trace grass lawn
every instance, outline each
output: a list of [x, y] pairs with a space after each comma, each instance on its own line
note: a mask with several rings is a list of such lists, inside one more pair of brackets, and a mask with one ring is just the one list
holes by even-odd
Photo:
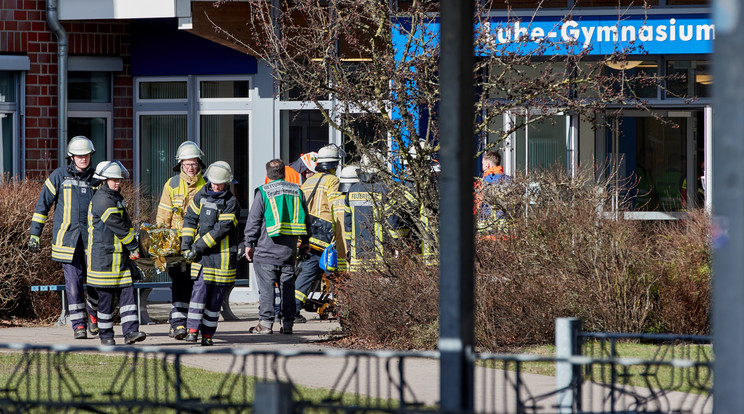
[[[712, 345], [646, 344], [634, 342], [617, 342], [615, 353], [628, 364], [615, 365], [614, 373], [617, 383], [639, 386], [646, 386], [693, 393], [704, 393], [712, 389], [713, 371], [705, 367], [675, 367], [657, 364], [643, 364], [639, 361], [669, 361], [674, 360], [713, 361]], [[584, 377], [588, 380], [605, 383], [611, 382], [613, 370], [609, 364], [593, 364], [590, 371], [588, 366], [584, 366]], [[522, 372], [551, 376], [555, 376], [555, 364], [551, 362], [522, 362], [520, 368]], [[599, 359], [609, 359], [607, 344], [604, 348], [598, 340], [586, 344], [583, 351], [584, 355]], [[520, 348], [513, 353], [522, 353], [546, 357], [555, 357], [555, 349], [553, 345]], [[500, 361], [481, 361], [483, 365], [502, 369], [515, 370], [514, 363], [505, 364]]]
[[[0, 399], [8, 398], [15, 401], [41, 402], [63, 406], [68, 402], [107, 403], [120, 400], [122, 405], [107, 405], [104, 410], [126, 408], [128, 401], [150, 401], [154, 405], [177, 401], [176, 396], [177, 388], [181, 391], [180, 401], [188, 400], [196, 403], [218, 404], [223, 407], [232, 405], [238, 407], [253, 403], [254, 397], [255, 378], [245, 375], [220, 373], [184, 366], [180, 367], [180, 383], [177, 387], [174, 381], [176, 367], [171, 362], [163, 363], [162, 359], [150, 358], [140, 358], [136, 360], [131, 357], [76, 353], [58, 354], [40, 352], [31, 354], [11, 353], [0, 353]], [[355, 396], [350, 394], [332, 396], [334, 401], [340, 397], [343, 405], [383, 406], [397, 406], [397, 402]], [[311, 401], [315, 404], [327, 402], [330, 392], [326, 390], [298, 386], [297, 391], [304, 401]]]

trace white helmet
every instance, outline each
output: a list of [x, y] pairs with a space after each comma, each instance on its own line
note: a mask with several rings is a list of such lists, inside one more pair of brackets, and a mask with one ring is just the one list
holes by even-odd
[[358, 167], [356, 166], [350, 165], [342, 168], [339, 174], [339, 179], [340, 183], [354, 183], [359, 182], [358, 172], [357, 174]]
[[95, 169], [94, 178], [101, 180], [112, 179], [122, 179], [129, 178], [129, 173], [127, 169], [118, 161], [103, 161], [99, 162]]
[[95, 149], [93, 144], [91, 140], [84, 136], [80, 135], [72, 138], [68, 143], [68, 147], [67, 156], [71, 158], [74, 154], [80, 156], [94, 153]]
[[375, 174], [379, 172], [381, 166], [384, 162], [382, 155], [378, 153], [373, 153], [372, 155], [368, 154], [364, 154], [361, 159], [360, 166], [361, 171], [368, 174]]
[[339, 162], [341, 158], [340, 151], [339, 147], [335, 144], [331, 144], [323, 147], [318, 151], [317, 156], [317, 163], [328, 163]]
[[176, 160], [177, 162], [173, 169], [175, 173], [176, 172], [180, 172], [180, 163], [184, 160], [193, 159], [197, 159], [202, 169], [205, 167], [205, 166], [202, 160], [204, 153], [197, 144], [191, 141], [184, 141], [178, 148], [176, 152]]
[[227, 162], [223, 161], [216, 161], [209, 166], [205, 172], [204, 176], [209, 182], [214, 184], [235, 183], [233, 174], [230, 166]]
[[358, 167], [356, 166], [344, 166], [338, 174], [340, 183], [339, 186], [339, 191], [343, 193], [347, 193], [353, 184], [360, 181], [357, 171]]

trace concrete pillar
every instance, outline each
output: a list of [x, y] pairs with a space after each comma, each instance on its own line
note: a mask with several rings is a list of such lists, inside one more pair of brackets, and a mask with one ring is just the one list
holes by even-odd
[[[580, 403], [580, 395], [579, 390], [581, 370], [580, 366], [575, 366], [569, 362], [559, 362], [556, 362], [556, 389], [561, 391], [557, 395], [557, 401], [558, 413], [573, 413], [573, 407]], [[557, 358], [571, 358], [569, 357], [580, 355], [580, 343], [578, 335], [581, 329], [581, 320], [577, 318], [557, 318], [555, 326], [555, 352]], [[578, 387], [572, 387], [575, 383]]]

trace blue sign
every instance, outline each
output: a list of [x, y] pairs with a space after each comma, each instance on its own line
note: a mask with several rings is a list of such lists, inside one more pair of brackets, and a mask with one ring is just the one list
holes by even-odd
[[[712, 54], [715, 32], [711, 17], [705, 14], [650, 14], [644, 15], [614, 16], [610, 15], [594, 16], [548, 16], [509, 18], [491, 18], [488, 22], [476, 25], [475, 29], [479, 34], [475, 53], [501, 55], [510, 53], [525, 54], [559, 55], [585, 53], [592, 55], [609, 55], [613, 53], [642, 54]], [[416, 36], [430, 45], [438, 41], [439, 20], [432, 20], [416, 30]], [[410, 31], [410, 22], [400, 21], [394, 36], [397, 51], [406, 43], [406, 33]]]

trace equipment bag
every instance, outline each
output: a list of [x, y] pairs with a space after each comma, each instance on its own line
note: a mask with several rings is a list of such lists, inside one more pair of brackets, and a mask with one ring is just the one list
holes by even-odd
[[338, 267], [337, 262], [337, 253], [335, 245], [335, 241], [326, 247], [323, 251], [320, 258], [319, 263], [320, 268], [327, 273], [331, 273], [337, 270]]

